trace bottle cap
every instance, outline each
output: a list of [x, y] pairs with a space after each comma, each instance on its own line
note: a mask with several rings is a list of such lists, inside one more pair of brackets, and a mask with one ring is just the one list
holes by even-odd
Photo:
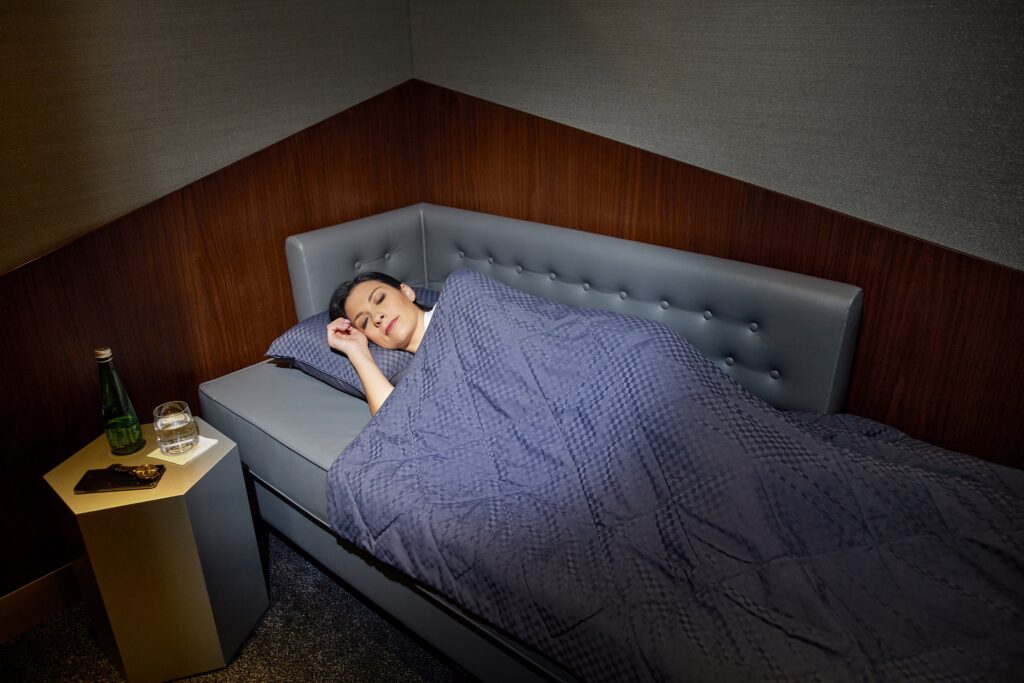
[[101, 361], [108, 360], [112, 358], [112, 353], [110, 347], [100, 347], [95, 349], [94, 350], [94, 356], [97, 361]]

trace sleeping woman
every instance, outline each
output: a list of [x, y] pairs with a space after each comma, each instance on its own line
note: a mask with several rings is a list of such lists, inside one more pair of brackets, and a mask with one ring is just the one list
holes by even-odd
[[346, 355], [360, 378], [371, 413], [375, 414], [391, 393], [394, 387], [377, 366], [369, 351], [368, 341], [382, 348], [417, 352], [432, 313], [428, 308], [416, 302], [416, 294], [411, 287], [384, 273], [368, 272], [341, 284], [334, 293], [330, 302], [329, 313], [333, 320], [327, 327], [327, 340], [330, 347]]

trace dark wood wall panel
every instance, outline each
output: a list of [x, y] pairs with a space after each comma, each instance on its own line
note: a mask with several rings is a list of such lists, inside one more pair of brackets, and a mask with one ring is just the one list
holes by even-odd
[[0, 278], [5, 323], [0, 328], [0, 369], [5, 387], [0, 399], [3, 421], [0, 439], [3, 532], [7, 551], [0, 581], [0, 595], [20, 586], [67, 561], [68, 552], [54, 531], [66, 524], [41, 475], [99, 434], [99, 389], [92, 348], [109, 344], [137, 411], [144, 422], [158, 403], [180, 397], [198, 410], [197, 384], [259, 360], [272, 339], [295, 321], [283, 249], [287, 235], [418, 202], [412, 89], [408, 83], [361, 104], [148, 205], [59, 250]]
[[896, 426], [913, 436], [947, 448], [1019, 467], [1024, 466], [1024, 316], [1024, 273], [976, 259], [842, 214], [524, 113], [424, 83], [415, 84], [424, 128], [420, 141], [425, 199], [436, 203], [548, 223], [791, 270], [859, 285], [865, 292], [865, 309], [846, 410]]

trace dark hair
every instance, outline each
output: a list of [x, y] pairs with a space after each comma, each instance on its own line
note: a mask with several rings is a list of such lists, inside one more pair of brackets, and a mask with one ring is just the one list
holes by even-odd
[[[352, 290], [357, 285], [369, 281], [377, 281], [399, 290], [402, 282], [387, 274], [379, 272], [362, 273], [351, 280], [341, 283], [332, 295], [328, 311], [331, 318], [335, 319], [346, 316], [344, 306]], [[426, 312], [432, 308], [415, 300], [414, 304]]]

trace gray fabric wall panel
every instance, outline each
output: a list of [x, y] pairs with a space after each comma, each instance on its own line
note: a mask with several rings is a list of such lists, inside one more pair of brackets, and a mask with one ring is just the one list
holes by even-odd
[[310, 0], [296, 4], [269, 0], [200, 3], [178, 0], [139, 3], [104, 0], [82, 3], [5, 2], [0, 14], [0, 155], [0, 274], [92, 229], [411, 78], [408, 8], [406, 0]]
[[470, 0], [411, 0], [414, 77], [567, 124], [868, 220], [948, 247], [1024, 270], [1024, 114], [1024, 5], [1018, 1], [854, 2], [847, 0], [796, 0], [786, 3], [750, 0], [656, 0], [642, 4], [587, 0], [480, 3]]

